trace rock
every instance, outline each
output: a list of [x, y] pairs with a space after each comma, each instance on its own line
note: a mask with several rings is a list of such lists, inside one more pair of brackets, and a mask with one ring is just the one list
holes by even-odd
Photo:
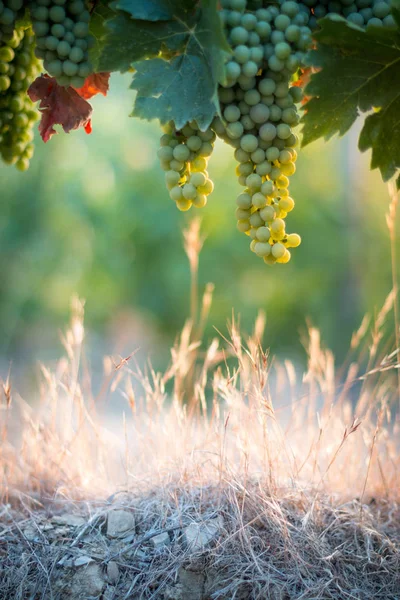
[[39, 532], [37, 528], [32, 525], [28, 525], [25, 529], [24, 527], [23, 533], [25, 537], [28, 541], [32, 541], [36, 538], [38, 537]]
[[114, 561], [110, 561], [107, 566], [107, 573], [108, 581], [111, 583], [117, 583], [117, 582], [119, 578], [119, 569], [118, 564]]
[[78, 599], [87, 600], [88, 597], [92, 597], [96, 598], [100, 596], [105, 586], [105, 582], [102, 573], [101, 567], [95, 563], [91, 563], [84, 567], [80, 567], [73, 578], [71, 588], [71, 598]]
[[223, 526], [223, 520], [221, 516], [202, 523], [192, 523], [184, 529], [184, 539], [191, 550], [196, 551], [204, 549], [220, 532]]
[[61, 515], [56, 515], [52, 517], [51, 521], [59, 525], [65, 525], [73, 527], [78, 527], [83, 525], [86, 521], [82, 516], [73, 514], [66, 513]]
[[89, 556], [85, 555], [81, 555], [74, 560], [73, 565], [76, 567], [83, 566], [95, 561]]
[[178, 580], [181, 587], [182, 599], [187, 600], [202, 600], [203, 596], [203, 591], [205, 580], [204, 573], [200, 573], [191, 571], [181, 567], [178, 572]]
[[126, 534], [130, 533], [134, 530], [135, 526], [135, 521], [133, 513], [129, 511], [120, 509], [112, 510], [108, 513], [107, 522], [107, 535], [110, 537], [125, 537]]
[[164, 591], [164, 600], [184, 600], [182, 586], [179, 584], [177, 584], [173, 586], [167, 586]]
[[160, 548], [162, 547], [170, 544], [170, 538], [167, 532], [165, 532], [151, 538], [152, 545], [156, 548]]

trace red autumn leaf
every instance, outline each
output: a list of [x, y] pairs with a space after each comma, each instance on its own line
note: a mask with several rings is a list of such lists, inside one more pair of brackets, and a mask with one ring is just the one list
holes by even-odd
[[50, 77], [47, 75], [41, 75], [32, 83], [28, 90], [28, 95], [33, 102], [40, 101], [39, 109], [42, 115], [39, 127], [39, 131], [44, 142], [47, 142], [56, 132], [53, 126], [60, 123], [66, 133], [78, 128], [83, 127], [87, 133], [91, 133], [91, 120], [92, 108], [90, 104], [84, 99], [71, 87], [63, 87], [58, 84], [55, 78]]
[[110, 72], [103, 72], [101, 73], [95, 73], [86, 77], [84, 85], [80, 88], [74, 88], [83, 99], [88, 99], [97, 94], [100, 93], [106, 96], [109, 89], [109, 84]]

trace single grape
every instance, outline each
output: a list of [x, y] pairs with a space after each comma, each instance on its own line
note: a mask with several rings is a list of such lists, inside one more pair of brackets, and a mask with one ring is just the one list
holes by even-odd
[[255, 208], [260, 209], [267, 205], [267, 200], [263, 193], [259, 192], [256, 192], [252, 197], [252, 204]]
[[240, 219], [242, 220], [238, 220], [237, 225], [238, 230], [244, 233], [245, 233], [250, 230], [251, 226], [249, 220], [247, 219]]
[[184, 198], [182, 198], [176, 201], [177, 208], [181, 211], [184, 212], [190, 209], [192, 205], [192, 201], [188, 199]]
[[257, 191], [260, 190], [262, 183], [262, 178], [258, 175], [255, 173], [251, 173], [253, 174], [248, 175], [246, 179], [246, 185], [249, 189], [253, 191]]
[[198, 194], [195, 199], [194, 198], [192, 202], [193, 204], [196, 208], [202, 208], [206, 206], [207, 202], [207, 196], [203, 194]]
[[253, 121], [258, 124], [260, 124], [264, 123], [268, 120], [270, 115], [270, 111], [268, 107], [265, 105], [261, 103], [259, 103], [252, 107], [250, 111], [250, 116]]
[[270, 230], [269, 228], [265, 226], [260, 226], [256, 231], [256, 238], [261, 242], [268, 242], [271, 236]]
[[275, 126], [271, 123], [267, 123], [262, 125], [259, 131], [259, 135], [261, 139], [267, 141], [271, 141], [275, 138], [277, 134], [277, 130]]
[[297, 234], [290, 234], [288, 235], [287, 236], [287, 246], [290, 247], [294, 248], [299, 246], [301, 242], [301, 237]]
[[269, 196], [274, 192], [275, 188], [275, 187], [272, 181], [268, 180], [266, 180], [266, 181], [262, 183], [261, 190], [262, 194], [265, 196]]
[[265, 257], [269, 256], [271, 252], [271, 248], [270, 244], [266, 241], [267, 242], [260, 242], [256, 242], [254, 246], [254, 250], [257, 255], [261, 257]]
[[170, 198], [176, 202], [182, 199], [183, 197], [183, 195], [181, 187], [177, 186], [174, 186], [170, 191]]
[[178, 144], [173, 150], [173, 158], [178, 161], [182, 162], [186, 162], [188, 160], [190, 153], [190, 149], [184, 144]]
[[207, 178], [205, 174], [201, 172], [195, 172], [191, 175], [190, 182], [190, 183], [194, 185], [196, 189], [197, 188], [198, 188], [205, 185], [207, 180]]
[[244, 45], [248, 41], [249, 35], [248, 31], [243, 27], [242, 26], [238, 26], [233, 28], [230, 33], [230, 38], [233, 45]]
[[242, 220], [246, 219], [248, 220], [251, 214], [250, 210], [243, 209], [238, 207], [235, 212], [235, 216], [237, 220]]
[[179, 183], [180, 179], [180, 175], [177, 171], [170, 170], [165, 173], [165, 180], [167, 184], [168, 185], [172, 185], [172, 187], [174, 187]]
[[[240, 146], [244, 151], [249, 152], [253, 152], [257, 149], [258, 145], [258, 142], [257, 137], [251, 134], [246, 134], [241, 138], [240, 142]], [[267, 125], [263, 125], [264, 128]]]
[[295, 204], [292, 198], [288, 196], [287, 197], [281, 198], [279, 202], [279, 208], [285, 211], [285, 212], [289, 212], [293, 209]]
[[246, 192], [239, 195], [236, 200], [236, 204], [241, 208], [243, 209], [247, 209], [251, 207], [252, 203], [252, 196], [248, 193]]
[[66, 16], [64, 8], [60, 6], [55, 5], [50, 8], [49, 12], [49, 16], [51, 20], [55, 23], [62, 23], [65, 19]]
[[[265, 224], [264, 223], [264, 222], [261, 216], [260, 217], [260, 213], [258, 210], [252, 214], [249, 219], [249, 222], [252, 227], [256, 227], [257, 228]], [[264, 210], [266, 209], [262, 209], [260, 210]]]

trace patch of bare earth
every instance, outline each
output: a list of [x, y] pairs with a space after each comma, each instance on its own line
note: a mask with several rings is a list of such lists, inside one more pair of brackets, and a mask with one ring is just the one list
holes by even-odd
[[304, 493], [292, 493], [278, 499], [257, 484], [248, 484], [246, 489], [236, 481], [222, 486], [191, 489], [173, 486], [139, 497], [124, 493], [115, 495], [103, 503], [76, 503], [54, 502], [24, 515], [8, 507], [3, 508], [0, 544], [0, 597], [6, 599], [81, 599], [98, 598], [104, 600], [140, 599], [179, 600], [235, 599], [331, 599], [346, 598], [394, 600], [400, 597], [400, 508], [394, 504], [371, 501], [368, 506], [355, 501], [337, 505], [326, 497], [314, 502]]

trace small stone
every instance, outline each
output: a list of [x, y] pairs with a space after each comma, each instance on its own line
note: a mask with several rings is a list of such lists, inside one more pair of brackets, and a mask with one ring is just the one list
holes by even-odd
[[182, 585], [178, 584], [173, 585], [175, 586], [167, 586], [164, 591], [164, 600], [185, 600], [182, 595], [183, 591], [182, 589]]
[[117, 582], [119, 578], [119, 569], [118, 564], [114, 561], [110, 561], [107, 566], [107, 576], [110, 583], [117, 583]]
[[89, 556], [85, 555], [81, 555], [74, 560], [74, 566], [77, 567], [86, 565], [92, 562], [94, 562], [92, 558]]
[[167, 532], [164, 532], [150, 539], [154, 547], [155, 548], [160, 548], [162, 547], [170, 544], [170, 538]]
[[80, 568], [73, 577], [71, 589], [71, 598], [83, 598], [92, 597], [96, 598], [99, 597], [103, 590], [105, 583], [102, 573], [101, 567], [95, 563], [91, 563]]
[[82, 516], [78, 515], [65, 513], [66, 514], [52, 516], [51, 522], [61, 525], [65, 525], [73, 527], [78, 527], [83, 525], [86, 521]]
[[28, 541], [32, 541], [38, 536], [38, 532], [39, 533], [37, 528], [31, 525], [28, 525], [23, 531], [23, 533], [25, 537]]
[[135, 526], [135, 521], [133, 513], [125, 510], [119, 509], [109, 511], [107, 521], [107, 535], [110, 537], [123, 537], [134, 530]]
[[186, 543], [194, 551], [198, 551], [203, 549], [216, 537], [223, 527], [223, 521], [222, 517], [217, 517], [206, 522], [200, 523], [192, 523], [184, 529], [184, 535]]

